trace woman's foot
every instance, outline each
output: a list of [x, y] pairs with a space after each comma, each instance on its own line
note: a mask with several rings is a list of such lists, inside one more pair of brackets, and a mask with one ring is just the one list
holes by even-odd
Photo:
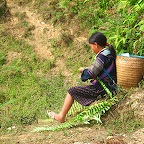
[[51, 112], [47, 111], [48, 116], [57, 121], [61, 123], [62, 123], [66, 122], [64, 121], [64, 117], [60, 114], [56, 114], [56, 113], [49, 111]]

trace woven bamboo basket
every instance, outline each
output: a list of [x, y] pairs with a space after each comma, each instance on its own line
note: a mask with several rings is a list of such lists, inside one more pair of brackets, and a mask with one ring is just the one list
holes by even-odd
[[117, 76], [117, 83], [120, 85], [124, 88], [136, 87], [138, 84], [142, 79], [144, 75], [144, 58], [143, 56], [139, 57], [141, 56], [132, 56], [128, 57], [126, 56], [118, 55], [116, 60]]

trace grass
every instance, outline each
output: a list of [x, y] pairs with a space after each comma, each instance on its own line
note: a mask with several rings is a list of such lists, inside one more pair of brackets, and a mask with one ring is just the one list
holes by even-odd
[[[3, 71], [3, 76], [1, 72], [1, 76], [2, 78], [1, 81], [1, 86], [3, 90], [2, 93], [4, 95], [5, 99], [1, 105], [2, 111], [5, 117], [2, 121], [5, 121], [5, 119], [10, 119], [11, 121], [11, 126], [14, 121], [14, 123], [23, 124], [30, 124], [39, 117], [40, 118], [46, 118], [46, 110], [49, 109], [55, 109], [56, 111], [59, 109], [64, 98], [63, 97], [65, 89], [63, 86], [64, 82], [64, 77], [60, 75], [58, 75], [54, 77], [48, 76], [48, 78], [47, 79], [44, 75], [43, 77], [39, 77], [36, 73], [32, 71], [32, 72], [28, 70], [24, 72], [22, 72], [22, 65], [20, 68], [16, 67], [11, 67], [10, 70], [6, 71], [7, 69]], [[56, 87], [60, 88], [57, 91]]]
[[112, 133], [120, 133], [118, 134], [125, 133], [130, 133], [142, 128], [143, 128], [143, 125], [142, 120], [135, 117], [134, 118], [133, 111], [129, 111], [131, 112], [127, 112], [123, 117], [115, 119], [116, 120], [112, 119], [111, 123], [107, 123], [104, 127], [108, 130], [112, 130]]
[[[60, 74], [60, 73], [53, 77], [48, 71], [55, 66], [55, 60], [40, 60], [36, 55], [31, 46], [24, 41], [20, 39], [18, 39], [11, 35], [3, 33], [3, 29], [1, 29], [1, 36], [0, 45], [1, 49], [0, 58], [1, 66], [0, 77], [0, 86], [1, 84], [0, 91], [1, 99], [0, 103], [1, 113], [1, 123], [0, 121], [1, 128], [5, 128], [13, 125], [14, 124], [31, 124], [39, 118], [46, 118], [46, 109], [54, 109], [58, 111], [63, 101], [66, 89], [64, 85], [64, 81], [65, 77]], [[15, 54], [14, 58], [12, 54]]]
[[143, 128], [144, 125], [142, 121], [142, 118], [136, 115], [136, 112], [137, 110], [132, 109], [131, 106], [133, 102], [130, 101], [130, 96], [135, 92], [141, 91], [143, 88], [144, 81], [143, 80], [139, 83], [139, 87], [137, 88], [133, 88], [126, 90], [124, 90], [117, 95], [119, 102], [113, 107], [112, 108], [102, 119], [103, 119], [104, 125], [103, 125], [107, 130], [109, 132], [114, 134], [115, 133], [120, 133], [118, 134], [125, 133], [130, 133], [137, 130], [141, 128]]
[[120, 133], [118, 134], [125, 133], [129, 133], [141, 128], [143, 128], [143, 124], [141, 119], [136, 117], [134, 114], [134, 111], [130, 109], [129, 108], [129, 112], [127, 108], [127, 111], [120, 115], [119, 114], [121, 113], [116, 112], [119, 110], [112, 110], [110, 114], [109, 112], [109, 119], [108, 117], [107, 121], [104, 121], [104, 125], [103, 126], [109, 131], [111, 131], [111, 133]]

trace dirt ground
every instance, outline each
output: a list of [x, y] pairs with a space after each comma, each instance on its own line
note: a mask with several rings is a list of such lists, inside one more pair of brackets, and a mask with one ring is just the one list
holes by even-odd
[[2, 134], [0, 137], [0, 144], [144, 144], [144, 128], [142, 128], [134, 132], [127, 134], [121, 133], [123, 134], [114, 134], [110, 135], [108, 130], [107, 130], [103, 127], [102, 127], [95, 125], [81, 126], [75, 127], [61, 131], [57, 131], [53, 132], [52, 131], [40, 132], [31, 132], [35, 127], [42, 126], [47, 125], [45, 126], [51, 125], [51, 122], [41, 121], [40, 119], [39, 123], [31, 126], [26, 126], [22, 128], [17, 127], [17, 126], [9, 128], [9, 132], [6, 134]]
[[[51, 132], [51, 131], [35, 133], [31, 132], [35, 127], [54, 124], [52, 123], [54, 122], [50, 121], [39, 120], [38, 123], [34, 124], [30, 126], [21, 127], [17, 126], [14, 126], [10, 128], [8, 133], [4, 134], [1, 133], [0, 140], [0, 144], [144, 144], [144, 128], [142, 128], [138, 130], [128, 134], [123, 133], [121, 134], [113, 134], [111, 135], [109, 131], [105, 128], [100, 126], [95, 125], [97, 124], [91, 125], [86, 125], [75, 127], [61, 131]], [[47, 40], [53, 37], [57, 37], [59, 34], [60, 28], [56, 29], [52, 26], [43, 22], [40, 17], [35, 11], [31, 11], [28, 7], [21, 7], [16, 5], [9, 0], [8, 2], [8, 6], [10, 9], [11, 17], [11, 21], [7, 24], [12, 28], [14, 36], [15, 35], [17, 35], [17, 37], [21, 37], [23, 33], [22, 29], [21, 28], [17, 29], [18, 20], [16, 16], [14, 15], [18, 12], [23, 12], [26, 14], [28, 23], [36, 28], [32, 31], [33, 37], [32, 39], [28, 39], [27, 41], [33, 45], [36, 52], [39, 57], [47, 59], [53, 59], [53, 56], [50, 50], [50, 45]], [[143, 88], [141, 91], [137, 91], [131, 95], [130, 100], [131, 101], [126, 102], [126, 105], [133, 103], [131, 108], [135, 110], [135, 114], [142, 117], [144, 116], [144, 93]], [[61, 65], [62, 68], [65, 69], [65, 67], [62, 61], [57, 61], [58, 65]], [[13, 57], [15, 53], [9, 53], [9, 57]], [[46, 33], [45, 29], [47, 29]]]

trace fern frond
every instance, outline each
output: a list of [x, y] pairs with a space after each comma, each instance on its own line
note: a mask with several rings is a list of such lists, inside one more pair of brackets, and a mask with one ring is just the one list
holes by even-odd
[[72, 127], [83, 123], [86, 124], [90, 124], [88, 123], [92, 120], [94, 120], [98, 123], [102, 123], [101, 119], [100, 119], [103, 114], [108, 111], [111, 107], [112, 106], [115, 104], [116, 99], [114, 96], [113, 98], [106, 101], [107, 100], [101, 101], [99, 101], [99, 102], [89, 106], [85, 107], [85, 109], [77, 115], [68, 121], [60, 125], [59, 125], [52, 127], [39, 127], [35, 128], [32, 132], [50, 131], [54, 131], [61, 130], [63, 129]]
[[83, 106], [76, 101], [75, 101], [69, 111], [67, 115], [68, 116], [73, 116], [78, 113], [82, 111], [84, 108], [85, 110], [85, 106]]

